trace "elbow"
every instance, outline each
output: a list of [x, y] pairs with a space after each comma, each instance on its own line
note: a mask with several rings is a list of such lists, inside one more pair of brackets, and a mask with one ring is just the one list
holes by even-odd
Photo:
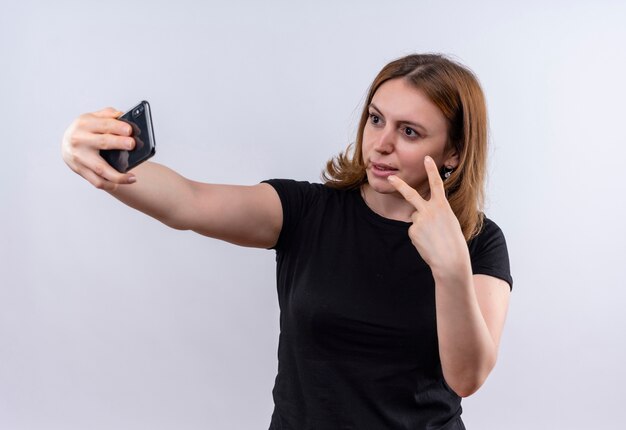
[[495, 365], [495, 357], [489, 359], [482, 363], [482, 365], [476, 367], [472, 366], [464, 371], [448, 377], [444, 375], [445, 380], [451, 390], [455, 392], [460, 397], [465, 398], [471, 396], [479, 390], [486, 380]]
[[160, 219], [161, 222], [168, 227], [169, 227], [176, 230], [187, 231], [192, 230], [188, 225], [178, 222], [174, 220]]
[[448, 384], [451, 389], [460, 397], [464, 398], [468, 397], [477, 392], [484, 382], [484, 378], [483, 380], [474, 379], [476, 380], [467, 380], [460, 383], [454, 384]]

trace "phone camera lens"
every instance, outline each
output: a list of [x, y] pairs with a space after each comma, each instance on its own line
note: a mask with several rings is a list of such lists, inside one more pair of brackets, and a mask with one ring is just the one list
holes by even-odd
[[142, 114], [144, 110], [143, 106], [139, 106], [133, 110], [133, 117], [136, 117]]

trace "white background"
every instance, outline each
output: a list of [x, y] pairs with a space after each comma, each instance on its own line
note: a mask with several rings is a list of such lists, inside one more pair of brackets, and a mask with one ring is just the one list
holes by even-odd
[[158, 161], [195, 180], [249, 185], [274, 176], [317, 181], [325, 162], [354, 139], [359, 111], [369, 83], [386, 62], [411, 52], [442, 52], [453, 56], [477, 72], [487, 96], [491, 123], [490, 179], [487, 213], [506, 233], [515, 283], [498, 365], [483, 388], [463, 403], [467, 429], [622, 429], [626, 321], [623, 265], [626, 255], [624, 164], [625, 150], [626, 5], [617, 1], [498, 2], [402, 1], [231, 2], [157, 1], [2, 1], [0, 16], [0, 148], [0, 429], [266, 429], [270, 421], [278, 332], [273, 251], [242, 249], [187, 232], [175, 231], [125, 206], [72, 173], [60, 158], [62, 132], [78, 114], [110, 106], [125, 110], [144, 98], [152, 104]]

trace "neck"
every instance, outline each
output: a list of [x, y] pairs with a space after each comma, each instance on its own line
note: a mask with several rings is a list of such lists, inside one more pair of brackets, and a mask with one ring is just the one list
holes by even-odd
[[[367, 183], [361, 186], [361, 194], [365, 202], [370, 209], [382, 217], [394, 220], [406, 222], [412, 222], [411, 217], [416, 210], [399, 192], [382, 193], [375, 190]], [[430, 195], [425, 195], [421, 192], [419, 193], [427, 199]]]

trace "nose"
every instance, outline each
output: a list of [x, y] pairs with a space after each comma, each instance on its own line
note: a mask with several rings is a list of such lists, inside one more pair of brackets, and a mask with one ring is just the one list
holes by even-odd
[[382, 130], [381, 130], [374, 148], [376, 151], [382, 154], [387, 154], [392, 153], [395, 145], [394, 137], [395, 138], [393, 131], [387, 126]]

